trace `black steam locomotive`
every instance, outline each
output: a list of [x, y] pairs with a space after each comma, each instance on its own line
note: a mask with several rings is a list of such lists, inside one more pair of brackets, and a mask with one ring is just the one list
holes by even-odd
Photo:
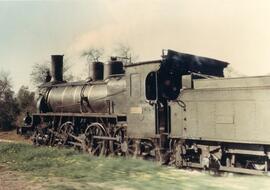
[[[91, 63], [89, 67], [89, 77], [86, 81], [72, 82], [63, 81], [63, 55], [52, 55], [52, 80], [48, 80], [39, 87], [38, 112], [33, 114], [32, 126], [36, 129], [33, 136], [33, 142], [39, 145], [62, 146], [73, 146], [92, 155], [115, 155], [141, 157], [159, 161], [164, 164], [175, 165], [180, 168], [185, 167], [192, 167], [244, 173], [261, 174], [268, 171], [270, 139], [264, 132], [269, 131], [265, 123], [269, 118], [265, 115], [259, 116], [252, 113], [263, 113], [264, 109], [267, 110], [263, 103], [268, 103], [267, 91], [270, 84], [268, 77], [254, 77], [227, 79], [223, 78], [223, 71], [228, 63], [208, 58], [181, 53], [171, 50], [163, 52], [162, 59], [136, 63], [125, 63], [113, 56], [108, 63], [96, 62]], [[260, 123], [256, 123], [258, 118], [262, 119]], [[253, 134], [257, 125], [258, 131]]]

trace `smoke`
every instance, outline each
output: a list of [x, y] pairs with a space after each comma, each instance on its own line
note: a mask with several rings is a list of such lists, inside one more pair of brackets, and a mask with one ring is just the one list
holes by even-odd
[[[270, 28], [266, 24], [270, 18], [270, 2], [263, 0], [259, 3], [254, 0], [224, 0], [218, 1], [212, 0], [198, 1], [192, 0], [188, 1], [180, 0], [173, 0], [169, 1], [155, 0], [145, 1], [141, 0], [131, 1], [120, 0], [110, 1], [100, 1], [102, 7], [104, 7], [102, 14], [105, 20], [103, 25], [96, 28], [91, 28], [80, 35], [75, 37], [67, 50], [68, 54], [72, 57], [78, 57], [82, 51], [91, 47], [100, 48], [104, 48], [106, 54], [105, 59], [111, 54], [117, 43], [128, 44], [139, 57], [143, 60], [155, 59], [160, 58], [162, 49], [174, 49], [178, 51], [214, 58], [230, 62], [232, 67], [248, 75], [253, 75], [264, 74], [270, 67], [268, 63], [270, 60], [270, 55], [268, 51], [270, 48]], [[96, 22], [99, 22], [99, 18], [96, 18]]]

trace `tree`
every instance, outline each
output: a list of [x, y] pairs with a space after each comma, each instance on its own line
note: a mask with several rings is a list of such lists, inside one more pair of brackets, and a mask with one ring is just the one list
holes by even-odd
[[48, 72], [50, 72], [49, 65], [50, 64], [46, 62], [44, 63], [37, 63], [33, 65], [32, 71], [30, 75], [31, 77], [31, 82], [35, 85], [39, 85], [43, 83], [44, 83], [45, 80]]
[[118, 43], [115, 49], [114, 48], [114, 53], [119, 57], [127, 60], [128, 59], [131, 61], [129, 62], [133, 62], [137, 61], [139, 56], [134, 53], [131, 47], [127, 44], [122, 43]]
[[104, 53], [104, 49], [102, 48], [96, 48], [90, 47], [88, 50], [84, 51], [81, 55], [82, 57], [86, 57], [88, 63], [94, 62], [98, 62], [101, 57], [102, 57]]
[[[47, 78], [47, 73], [50, 73], [50, 67], [51, 65], [49, 61], [46, 61], [42, 63], [35, 63], [32, 68], [32, 71], [30, 75], [31, 79], [31, 81], [33, 84], [38, 86], [39, 85], [45, 82], [46, 76]], [[69, 71], [70, 71], [71, 66], [68, 61], [67, 59], [64, 60], [63, 71], [63, 79], [67, 81], [72, 81], [74, 77]]]
[[[139, 56], [135, 54], [130, 46], [126, 44], [122, 43], [118, 43], [113, 51], [114, 54], [118, 57], [124, 60], [136, 61], [137, 60]], [[84, 51], [83, 52], [81, 55], [82, 57], [86, 57], [87, 61], [87, 63], [96, 62], [97, 62], [103, 57], [105, 53], [103, 48], [98, 48], [90, 47], [90, 48]]]
[[21, 87], [18, 92], [17, 95], [17, 99], [19, 106], [20, 110], [25, 112], [28, 111], [35, 111], [32, 109], [35, 109], [35, 93], [30, 91], [28, 87], [26, 86], [21, 86]]
[[36, 108], [35, 93], [30, 91], [28, 87], [26, 86], [21, 86], [21, 87], [18, 92], [16, 97], [17, 99], [18, 104], [20, 111], [20, 113], [17, 118], [17, 126], [19, 126], [23, 125], [25, 116], [27, 112], [30, 112], [30, 114], [36, 112]]
[[11, 88], [10, 80], [9, 78], [9, 74], [7, 72], [1, 71], [0, 72], [0, 99], [1, 101], [4, 97], [4, 93], [7, 89]]
[[11, 88], [11, 80], [8, 73], [1, 71], [0, 74], [0, 129], [8, 130], [9, 129], [12, 127], [16, 118], [19, 113], [20, 112], [18, 103], [16, 98], [14, 98], [14, 93]]

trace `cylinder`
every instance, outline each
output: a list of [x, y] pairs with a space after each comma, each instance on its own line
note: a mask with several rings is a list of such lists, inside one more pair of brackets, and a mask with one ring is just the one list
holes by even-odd
[[94, 81], [99, 80], [103, 80], [104, 64], [101, 62], [93, 62], [89, 64], [89, 78], [93, 80]]
[[124, 74], [123, 63], [122, 61], [118, 61], [117, 58], [113, 57], [111, 57], [111, 61], [110, 61], [106, 64], [104, 66], [104, 80], [111, 77], [115, 75]]
[[63, 55], [51, 55], [51, 66], [52, 78], [52, 82], [55, 83], [59, 83], [63, 82]]

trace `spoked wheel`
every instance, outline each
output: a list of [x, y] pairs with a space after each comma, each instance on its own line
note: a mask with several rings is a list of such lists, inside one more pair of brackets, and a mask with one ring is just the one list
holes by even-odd
[[58, 145], [63, 146], [68, 144], [68, 141], [70, 137], [70, 135], [72, 135], [74, 131], [74, 127], [72, 123], [73, 122], [65, 122], [65, 123], [61, 125], [58, 131], [59, 140]]
[[32, 137], [33, 144], [36, 145], [47, 145], [49, 142], [50, 137], [47, 133], [46, 135], [47, 125], [45, 124], [39, 124], [36, 128]]
[[122, 156], [134, 156], [136, 147], [135, 149], [134, 141], [132, 139], [128, 139], [121, 142], [117, 142], [119, 141], [114, 142], [113, 147], [113, 152], [115, 155]]
[[127, 151], [125, 152], [125, 156], [129, 156], [129, 157], [133, 156], [132, 157], [136, 156], [136, 150], [135, 143], [133, 139], [129, 138], [130, 139], [126, 139], [128, 140], [123, 143], [126, 143], [127, 149], [126, 149]]
[[107, 135], [107, 134], [104, 127], [99, 123], [93, 123], [88, 126], [87, 127], [85, 131], [85, 144], [87, 148], [87, 152], [91, 155], [99, 156], [104, 155], [105, 155], [108, 153], [107, 148], [107, 143], [105, 139], [97, 138], [100, 137], [106, 137]]
[[116, 155], [121, 156], [133, 156], [135, 152], [135, 148], [134, 141], [131, 139], [126, 138], [126, 127], [120, 127], [115, 131], [114, 136], [117, 140], [113, 142], [113, 148], [112, 152]]

